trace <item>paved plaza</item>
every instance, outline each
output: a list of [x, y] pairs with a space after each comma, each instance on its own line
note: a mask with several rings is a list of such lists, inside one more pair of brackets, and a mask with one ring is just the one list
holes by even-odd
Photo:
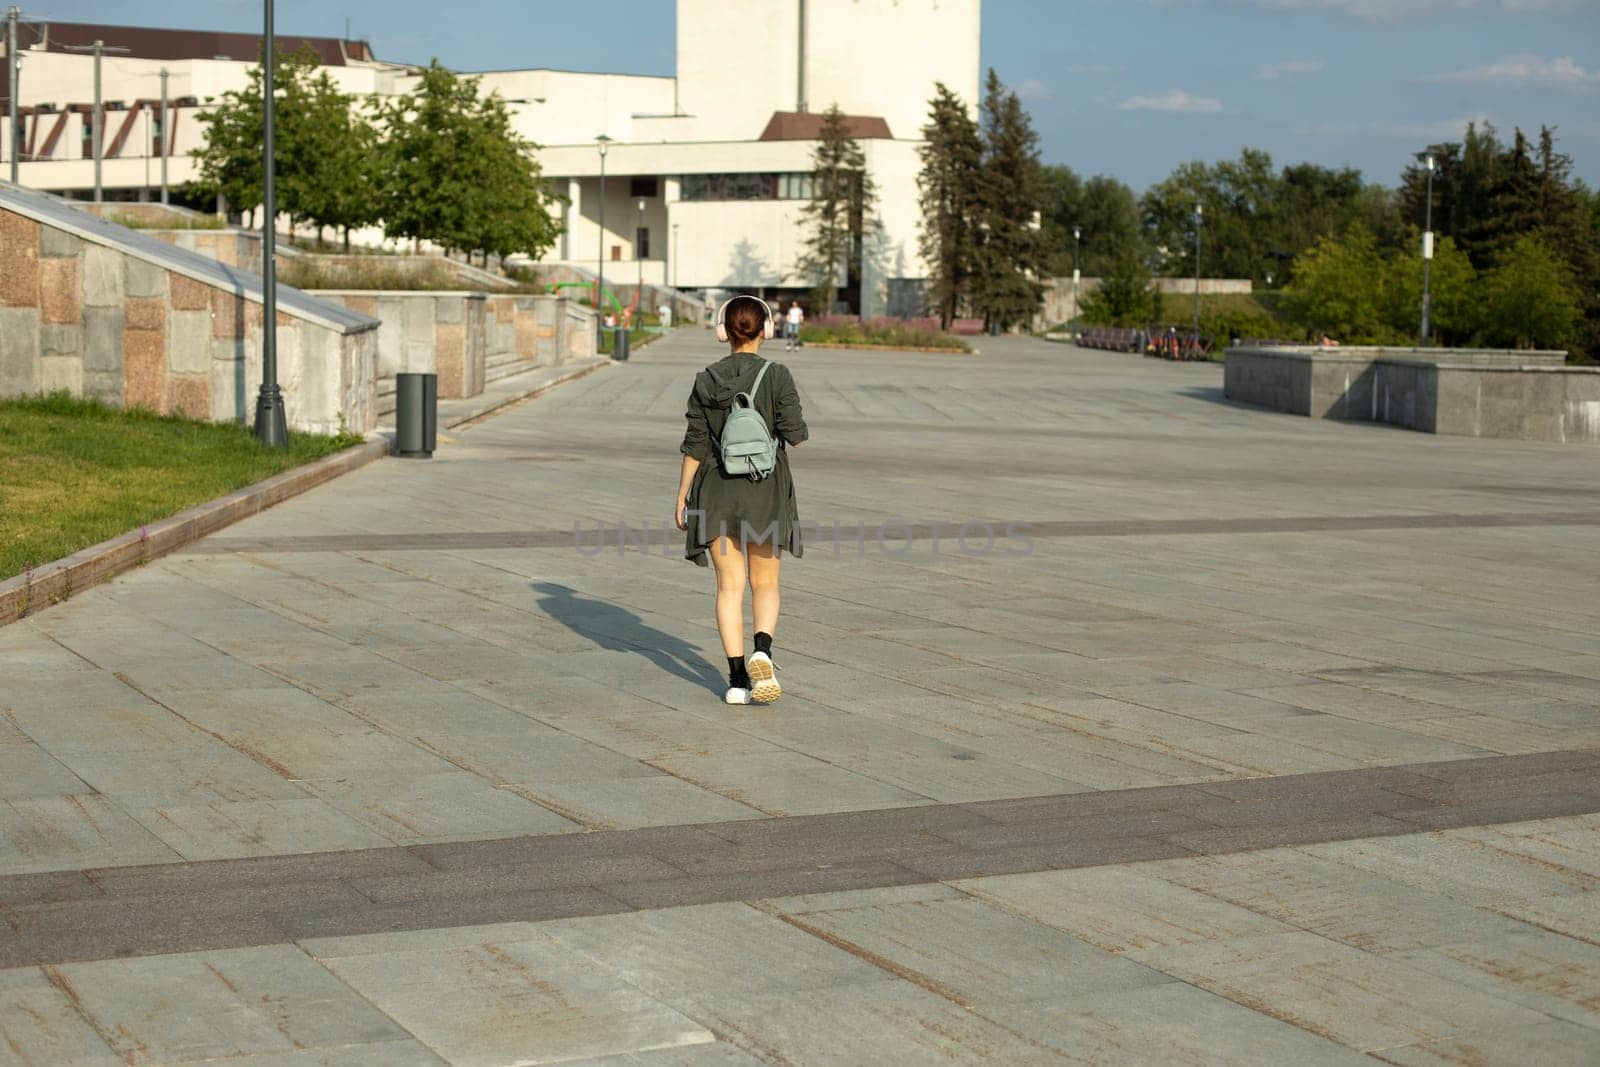
[[792, 458], [810, 548], [784, 565], [778, 705], [726, 707], [709, 572], [685, 563], [669, 519], [691, 374], [718, 354], [707, 331], [685, 330], [578, 381], [449, 433], [431, 462], [378, 462], [0, 631], [0, 1063], [499, 1064], [1343, 1063], [1592, 1065], [1600, 1060], [1600, 465], [1594, 449], [1445, 437], [1266, 413], [1223, 401], [1220, 365], [1173, 364], [1022, 339], [983, 339], [979, 356], [807, 349], [790, 357], [813, 436]]

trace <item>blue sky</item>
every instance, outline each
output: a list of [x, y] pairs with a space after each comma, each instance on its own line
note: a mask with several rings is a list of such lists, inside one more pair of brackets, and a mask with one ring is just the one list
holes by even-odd
[[[1069, 164], [1083, 174], [1109, 173], [1141, 190], [1184, 160], [1232, 157], [1245, 145], [1267, 149], [1279, 164], [1302, 161], [1357, 166], [1372, 180], [1393, 184], [1411, 152], [1432, 140], [1457, 139], [1468, 118], [1488, 119], [1505, 132], [1552, 123], [1581, 178], [1600, 186], [1600, 0], [985, 0], [982, 59], [1024, 96], [1040, 134], [1044, 160]], [[279, 31], [339, 36], [348, 17], [354, 36], [367, 38], [381, 58], [422, 62], [435, 55], [459, 70], [533, 66], [671, 74], [674, 54], [673, 0], [606, 0], [602, 4], [549, 0], [318, 0], [278, 0]], [[158, 24], [221, 30], [252, 30], [260, 26], [260, 3], [237, 0], [167, 0], [158, 8], [113, 0], [34, 0], [26, 14], [72, 21]]]

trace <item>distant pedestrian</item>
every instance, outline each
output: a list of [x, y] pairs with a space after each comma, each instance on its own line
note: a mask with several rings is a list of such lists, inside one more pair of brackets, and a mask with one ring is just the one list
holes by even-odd
[[1324, 347], [1335, 347], [1339, 346], [1339, 342], [1324, 331], [1320, 336], [1319, 341], [1319, 346]]
[[[730, 354], [698, 373], [687, 403], [687, 428], [680, 449], [683, 456], [674, 514], [678, 529], [686, 532], [685, 557], [698, 565], [714, 564], [717, 580], [715, 618], [730, 670], [725, 699], [728, 704], [770, 703], [782, 695], [772, 658], [772, 644], [779, 613], [779, 576], [781, 551], [802, 555], [796, 500], [786, 452], [808, 438], [796, 386], [788, 367], [760, 358], [761, 341], [774, 337], [777, 315], [762, 299], [738, 295], [719, 307], [712, 320], [719, 340], [730, 343]], [[733, 410], [747, 402], [773, 443], [770, 473], [760, 476], [761, 457], [751, 463], [723, 437]], [[746, 585], [752, 591], [754, 654], [745, 659], [743, 604]]]
[[660, 324], [664, 329], [670, 329], [672, 325], [672, 308], [670, 304], [664, 303], [658, 307], [658, 316]]
[[800, 303], [796, 300], [791, 302], [785, 321], [785, 351], [792, 351], [800, 347], [800, 329], [805, 317]]

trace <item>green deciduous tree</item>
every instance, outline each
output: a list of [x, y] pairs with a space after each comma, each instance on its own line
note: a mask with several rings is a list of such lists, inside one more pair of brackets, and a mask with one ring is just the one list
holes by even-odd
[[301, 97], [299, 109], [305, 116], [300, 138], [295, 198], [304, 219], [317, 227], [320, 239], [322, 227], [331, 227], [343, 233], [347, 251], [350, 231], [379, 222], [376, 180], [378, 133], [349, 95], [341, 93], [325, 71], [298, 84]]
[[[1600, 232], [1594, 222], [1594, 204], [1582, 183], [1573, 179], [1571, 158], [1557, 150], [1554, 130], [1542, 126], [1536, 141], [1517, 129], [1507, 145], [1491, 125], [1468, 125], [1463, 142], [1432, 145], [1417, 157], [1433, 154], [1436, 164], [1434, 179], [1434, 226], [1440, 233], [1452, 236], [1480, 272], [1497, 270], [1509, 259], [1531, 265], [1525, 250], [1514, 254], [1512, 249], [1529, 236], [1565, 265], [1571, 279], [1578, 283], [1578, 303], [1584, 319], [1564, 342], [1580, 352], [1600, 350]], [[1421, 227], [1426, 209], [1427, 171], [1420, 161], [1402, 174], [1400, 200], [1406, 220]], [[1496, 323], [1489, 318], [1496, 313], [1485, 304], [1484, 337], [1517, 337], [1521, 328], [1516, 322]], [[1558, 309], [1565, 297], [1554, 297]]]
[[976, 254], [976, 232], [974, 221], [979, 214], [982, 150], [978, 128], [961, 100], [947, 87], [939, 82], [930, 105], [929, 122], [922, 128], [923, 144], [919, 149], [922, 166], [918, 179], [921, 220], [919, 249], [929, 274], [928, 299], [946, 329], [968, 296]]
[[1156, 315], [1157, 296], [1152, 289], [1152, 276], [1138, 248], [1130, 245], [1125, 247], [1113, 258], [1098, 287], [1086, 294], [1082, 301], [1081, 319], [1089, 324], [1125, 327], [1148, 325]]
[[1342, 239], [1322, 237], [1310, 250], [1299, 257], [1294, 282], [1284, 295], [1284, 310], [1309, 333], [1326, 332], [1345, 343], [1390, 343], [1396, 336], [1387, 324], [1383, 312], [1382, 282], [1385, 266], [1372, 233], [1358, 222], [1349, 228]]
[[1198, 203], [1204, 210], [1201, 270], [1209, 277], [1261, 278], [1269, 265], [1267, 254], [1279, 244], [1273, 233], [1276, 221], [1274, 197], [1276, 179], [1270, 155], [1256, 149], [1245, 149], [1238, 160], [1209, 165], [1197, 161], [1180, 165], [1170, 177], [1148, 190], [1143, 199], [1144, 219], [1158, 248], [1163, 249], [1162, 272], [1172, 276], [1191, 276], [1195, 273], [1194, 210]]
[[434, 61], [421, 74], [415, 91], [379, 104], [382, 137], [378, 186], [380, 213], [388, 236], [430, 241], [448, 250], [504, 255], [522, 253], [537, 259], [558, 236], [532, 145], [514, 132], [506, 105], [497, 95], [479, 97], [479, 78], [459, 77]]
[[[1431, 343], [1446, 345], [1463, 345], [1472, 341], [1481, 320], [1477, 287], [1477, 273], [1465, 252], [1447, 235], [1436, 240], [1429, 281]], [[1394, 252], [1385, 262], [1379, 283], [1379, 304], [1383, 323], [1395, 338], [1414, 338], [1419, 335], [1423, 271], [1420, 234], [1413, 232], [1408, 250]]]
[[1286, 269], [1292, 274], [1294, 259], [1323, 236], [1342, 234], [1353, 222], [1360, 222], [1377, 237], [1380, 248], [1389, 248], [1398, 237], [1398, 224], [1389, 192], [1364, 183], [1358, 170], [1333, 169], [1307, 163], [1275, 170], [1270, 154], [1246, 147], [1237, 159], [1208, 164], [1199, 161], [1182, 164], [1167, 178], [1147, 191], [1141, 202], [1144, 221], [1156, 246], [1164, 252], [1159, 266], [1169, 276], [1191, 276], [1194, 272], [1193, 211], [1198, 202], [1205, 210], [1200, 270], [1208, 276], [1244, 278], [1263, 283], [1269, 271], [1279, 280], [1287, 280]]
[[1570, 267], [1540, 237], [1529, 234], [1516, 239], [1481, 280], [1485, 342], [1494, 345], [1521, 348], [1566, 348], [1578, 338], [1583, 316], [1582, 294], [1573, 278]]
[[[293, 54], [278, 53], [275, 68], [275, 181], [278, 211], [289, 217], [291, 226], [303, 223], [347, 229], [375, 222], [376, 206], [372, 188], [372, 128], [350, 98], [339, 91], [326, 72], [319, 71], [316, 54], [306, 47]], [[206, 144], [195, 156], [200, 175], [194, 186], [210, 196], [220, 193], [237, 209], [251, 212], [262, 204], [263, 129], [262, 68], [251, 67], [245, 88], [224, 93], [218, 106], [198, 115], [206, 130]]]
[[[199, 112], [197, 119], [204, 129], [205, 143], [193, 156], [198, 173], [192, 188], [207, 196], [223, 195], [230, 206], [241, 211], [254, 211], [263, 201], [263, 153], [264, 131], [262, 68], [259, 64], [248, 69], [245, 87], [223, 93], [215, 107]], [[295, 141], [294, 130], [299, 118], [291, 101], [295, 84], [315, 65], [315, 58], [306, 53], [288, 54], [279, 51], [275, 57], [274, 78], [279, 91], [275, 113], [275, 135], [287, 148]], [[274, 168], [282, 207], [285, 179], [293, 186], [291, 152], [279, 152]]]
[[1044, 237], [1035, 222], [1043, 202], [1036, 134], [1016, 92], [1006, 91], [993, 68], [989, 69], [982, 112], [983, 158], [979, 187], [979, 228], [972, 301], [988, 326], [1004, 329], [1030, 324], [1043, 294], [1038, 280], [1044, 265]]
[[1141, 220], [1138, 199], [1130, 187], [1115, 178], [1102, 175], [1083, 181], [1068, 167], [1060, 164], [1041, 167], [1041, 182], [1043, 189], [1042, 226], [1046, 272], [1053, 276], [1069, 276], [1073, 267], [1074, 245], [1073, 230], [1076, 225], [1082, 234], [1078, 249], [1080, 270], [1087, 276], [1106, 276], [1125, 249], [1134, 248], [1147, 257], [1150, 245]]
[[847, 285], [860, 276], [863, 242], [874, 228], [872, 213], [876, 197], [862, 147], [850, 134], [845, 117], [835, 104], [824, 113], [818, 141], [813, 153], [814, 197], [801, 208], [802, 248], [798, 270], [813, 282], [813, 306], [822, 313], [830, 313], [835, 304], [841, 277]]

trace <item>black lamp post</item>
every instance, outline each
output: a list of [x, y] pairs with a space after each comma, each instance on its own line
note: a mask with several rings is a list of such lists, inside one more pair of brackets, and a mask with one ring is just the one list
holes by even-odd
[[275, 67], [274, 0], [264, 0], [265, 19], [263, 49], [263, 163], [262, 380], [255, 413], [254, 433], [263, 445], [275, 448], [287, 445], [286, 417], [283, 398], [276, 379], [275, 156]]
[[21, 142], [17, 113], [18, 101], [18, 55], [17, 25], [20, 14], [19, 9], [13, 5], [8, 10], [6, 21], [7, 35], [8, 95], [7, 118], [7, 148], [9, 155], [9, 179], [12, 184], [19, 184], [19, 149]]
[[642, 297], [643, 242], [644, 234], [644, 216], [646, 201], [641, 197], [637, 202], [637, 217], [635, 251], [638, 264], [638, 277], [637, 288]]
[[1079, 316], [1079, 298], [1080, 268], [1079, 257], [1081, 234], [1081, 227], [1076, 225], [1073, 230], [1074, 240], [1074, 259], [1072, 293], [1072, 320], [1076, 321]]
[[161, 204], [169, 204], [168, 161], [168, 147], [173, 141], [169, 128], [168, 90], [169, 72], [168, 67], [162, 67], [159, 72], [161, 83], [161, 112], [160, 127], [162, 144], [160, 153], [161, 163]]
[[1194, 308], [1194, 342], [1198, 347], [1200, 335], [1200, 272], [1201, 250], [1201, 234], [1203, 219], [1203, 207], [1202, 203], [1196, 203], [1194, 211], [1195, 239], [1195, 285]]
[[603, 311], [604, 291], [604, 269], [605, 235], [604, 222], [605, 200], [605, 160], [611, 138], [603, 133], [596, 138], [600, 158], [598, 220], [597, 279], [596, 302], [597, 322], [599, 331], [597, 344], [603, 344], [605, 315]]
[[1436, 168], [1435, 157], [1430, 153], [1426, 156], [1427, 184], [1425, 227], [1423, 238], [1423, 249], [1424, 273], [1421, 306], [1421, 319], [1420, 344], [1424, 347], [1429, 346], [1431, 298], [1430, 288], [1431, 276], [1431, 263], [1434, 247], [1434, 237], [1431, 227], [1431, 216], [1433, 181]]

